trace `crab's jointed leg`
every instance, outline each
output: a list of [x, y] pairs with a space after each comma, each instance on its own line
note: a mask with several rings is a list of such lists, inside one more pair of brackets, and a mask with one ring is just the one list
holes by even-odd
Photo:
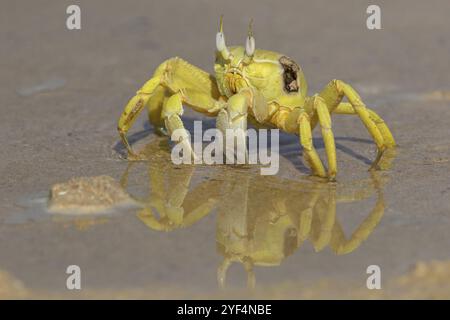
[[120, 118], [119, 117], [118, 128], [119, 134], [123, 143], [127, 149], [129, 155], [135, 155], [126, 137], [126, 134], [131, 127], [134, 122], [139, 114], [144, 108], [148, 102], [152, 94], [159, 85], [159, 80], [161, 80], [157, 77], [151, 79], [145, 83], [141, 89], [137, 91], [136, 95], [130, 99], [123, 112]]
[[317, 114], [324, 142], [328, 163], [328, 178], [330, 181], [334, 181], [336, 176], [337, 170], [336, 150], [334, 136], [332, 130], [331, 123], [331, 119], [328, 107], [325, 103], [324, 99], [316, 95], [311, 98], [310, 102], [313, 106], [313, 109]]
[[[376, 168], [384, 152], [388, 147], [378, 125], [374, 121], [371, 117], [371, 114], [356, 91], [349, 85], [340, 80], [332, 80], [319, 95], [324, 99], [331, 113], [334, 112], [337, 107], [344, 97], [346, 97], [354, 111], [354, 114], [358, 115], [361, 120], [373, 139], [376, 145], [378, 150], [376, 158], [370, 168]], [[373, 112], [372, 117], [375, 116]]]
[[324, 167], [320, 158], [317, 152], [314, 147], [312, 139], [312, 133], [309, 116], [306, 112], [301, 112], [299, 116], [299, 128], [300, 142], [303, 148], [305, 155], [304, 155], [306, 160], [309, 164], [314, 174], [320, 177], [326, 177], [326, 173]]
[[[367, 110], [371, 119], [375, 124], [378, 128], [380, 132], [383, 137], [386, 147], [391, 148], [395, 146], [396, 144], [392, 134], [390, 130], [383, 119], [376, 113], [372, 109], [367, 108]], [[334, 109], [333, 113], [340, 114], [357, 115], [356, 114], [355, 110], [350, 103], [345, 103], [341, 103]]]
[[135, 155], [126, 137], [128, 131], [137, 117], [144, 107], [148, 107], [149, 111], [149, 118], [156, 130], [163, 131], [163, 126], [166, 125], [170, 135], [174, 129], [185, 129], [180, 118], [183, 110], [181, 104], [185, 104], [200, 112], [212, 116], [216, 115], [219, 110], [223, 107], [224, 103], [219, 100], [220, 94], [214, 77], [198, 68], [179, 58], [173, 58], [166, 61], [159, 66], [150, 80], [146, 82], [143, 86], [127, 104], [119, 120], [118, 127], [120, 136], [130, 155]]

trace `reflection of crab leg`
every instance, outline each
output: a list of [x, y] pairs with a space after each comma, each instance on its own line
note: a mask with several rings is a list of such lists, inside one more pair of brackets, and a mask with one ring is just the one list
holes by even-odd
[[130, 155], [134, 155], [133, 151], [126, 137], [126, 134], [139, 114], [145, 106], [148, 106], [149, 112], [150, 120], [157, 130], [162, 130], [163, 119], [170, 130], [179, 129], [185, 129], [179, 117], [182, 115], [182, 103], [190, 106], [197, 111], [213, 116], [222, 108], [223, 103], [218, 100], [220, 96], [217, 86], [212, 76], [181, 59], [177, 58], [173, 58], [166, 61], [159, 66], [155, 72], [154, 77], [147, 81], [144, 85], [128, 103], [119, 119], [118, 128], [121, 138]]
[[[183, 228], [188, 227], [200, 220], [204, 217], [209, 214], [214, 207], [216, 203], [216, 199], [209, 199], [206, 201], [201, 202], [199, 206], [185, 213], [184, 207], [175, 208], [167, 207], [166, 212], [171, 209], [173, 210], [178, 209], [182, 213], [181, 217], [181, 221], [178, 221], [179, 224], [166, 224], [162, 221], [161, 214], [159, 219], [157, 216], [151, 207], [144, 208], [138, 212], [137, 216], [145, 225], [154, 230], [163, 231], [169, 231], [176, 228]], [[173, 217], [173, 213], [171, 216]]]
[[[191, 225], [205, 216], [211, 211], [217, 202], [220, 193], [219, 182], [215, 180], [206, 181], [198, 185], [191, 192], [189, 189], [194, 170], [193, 166], [182, 167], [177, 170], [169, 168], [169, 170], [161, 170], [161, 166], [155, 167], [149, 164], [148, 171], [151, 191], [147, 199], [135, 199], [144, 207], [137, 214], [140, 219], [149, 227], [155, 230], [170, 230], [175, 228], [186, 227]], [[133, 162], [130, 162], [121, 179], [121, 184], [123, 188], [127, 188], [129, 170]]]
[[313, 244], [314, 248], [316, 252], [320, 251], [327, 245], [328, 245], [332, 237], [332, 232], [336, 219], [336, 192], [334, 189], [330, 188], [328, 192], [328, 196], [317, 203], [314, 209], [314, 215], [311, 236], [311, 240]]
[[[253, 262], [252, 258], [241, 252], [249, 252], [251, 247], [254, 225], [250, 222], [252, 221], [249, 217], [249, 187], [251, 183], [249, 176], [243, 176], [238, 179], [228, 180], [222, 188], [225, 197], [218, 207], [217, 233], [216, 236], [219, 252], [224, 256], [224, 260], [219, 266], [217, 270], [217, 277], [220, 288], [224, 288], [226, 279], [226, 274], [229, 267], [233, 262], [241, 262], [246, 270], [247, 276], [247, 284], [248, 288], [255, 288], [255, 276], [253, 270]], [[227, 248], [219, 244], [229, 243]]]
[[307, 239], [311, 231], [312, 222], [314, 214], [314, 208], [320, 196], [320, 190], [313, 190], [311, 194], [308, 198], [306, 205], [306, 209], [302, 210], [300, 214], [299, 224], [298, 231], [298, 246], [300, 246], [303, 241]]
[[378, 181], [375, 181], [375, 186], [378, 190], [377, 191], [378, 197], [375, 205], [371, 212], [367, 217], [352, 234], [351, 238], [347, 240], [340, 224], [336, 221], [333, 230], [333, 236], [330, 245], [334, 251], [338, 254], [346, 254], [351, 252], [357, 248], [373, 231], [374, 229], [379, 223], [384, 214], [385, 209], [384, 198]]
[[349, 85], [339, 80], [332, 80], [326, 87], [320, 94], [320, 95], [325, 101], [329, 108], [330, 112], [333, 112], [344, 96], [347, 98], [354, 111], [354, 113], [358, 115], [372, 137], [377, 147], [378, 151], [377, 156], [372, 165], [371, 168], [376, 168], [378, 163], [380, 160], [383, 153], [387, 147], [379, 128], [371, 118], [371, 114], [355, 90]]
[[[178, 170], [170, 171], [167, 183], [167, 190], [165, 190], [164, 177], [160, 170], [149, 170], [150, 180], [153, 184], [151, 186], [153, 196], [150, 197], [150, 202], [143, 205], [147, 206], [138, 213], [138, 217], [149, 227], [156, 230], [169, 230], [175, 228], [187, 227], [209, 214], [217, 202], [219, 191], [217, 181], [211, 180], [202, 183], [189, 192], [189, 188], [194, 171], [194, 167], [183, 167]], [[159, 218], [154, 214], [153, 207], [159, 212]], [[169, 222], [169, 224], [164, 224], [164, 222]]]
[[[219, 266], [217, 270], [217, 280], [220, 288], [223, 289], [225, 288], [226, 277], [228, 269], [231, 265], [233, 261], [228, 257], [225, 257], [221, 264]], [[251, 260], [249, 259], [245, 259], [242, 262], [243, 265], [247, 274], [247, 288], [250, 289], [254, 289], [256, 285], [256, 279], [253, 268], [253, 264]]]

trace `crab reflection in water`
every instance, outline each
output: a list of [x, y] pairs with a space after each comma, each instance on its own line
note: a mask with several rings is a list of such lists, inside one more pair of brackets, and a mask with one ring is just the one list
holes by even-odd
[[[217, 225], [216, 234], [217, 250], [224, 258], [217, 272], [219, 286], [224, 287], [227, 269], [234, 262], [240, 262], [247, 272], [248, 286], [255, 287], [254, 266], [276, 266], [281, 264], [284, 259], [295, 252], [308, 239], [317, 253], [328, 246], [338, 255], [350, 253], [360, 246], [368, 237], [379, 223], [385, 211], [383, 188], [386, 179], [377, 172], [370, 172], [370, 179], [359, 181], [352, 186], [319, 183], [309, 180], [299, 181], [282, 179], [276, 176], [263, 176], [243, 170], [221, 166], [218, 174], [194, 184], [195, 171], [200, 167], [188, 166], [173, 166], [169, 160], [170, 154], [168, 146], [152, 142], [143, 150], [152, 160], [148, 163], [149, 197], [139, 199], [134, 197], [142, 206], [137, 215], [150, 229], [161, 231], [172, 231], [190, 226], [217, 209]], [[336, 214], [337, 203], [362, 201], [376, 195], [376, 201], [361, 224], [354, 230], [350, 237], [346, 236]], [[136, 163], [129, 164], [121, 179], [122, 186], [127, 189], [130, 170]]]

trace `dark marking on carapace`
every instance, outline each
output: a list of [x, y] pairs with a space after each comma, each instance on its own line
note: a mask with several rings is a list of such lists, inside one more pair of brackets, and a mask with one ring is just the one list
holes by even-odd
[[288, 93], [298, 92], [299, 90], [300, 85], [299, 87], [298, 73], [300, 69], [300, 68], [297, 63], [290, 58], [285, 56], [282, 56], [279, 60], [279, 61], [282, 66], [284, 70], [283, 74], [284, 86], [285, 91]]

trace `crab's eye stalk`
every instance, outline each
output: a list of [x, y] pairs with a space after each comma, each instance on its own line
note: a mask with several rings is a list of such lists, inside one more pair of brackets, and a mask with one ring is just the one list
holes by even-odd
[[253, 36], [248, 36], [246, 40], [246, 44], [245, 51], [247, 56], [252, 57], [254, 55], [255, 49], [255, 40]]
[[245, 50], [246, 60], [250, 60], [253, 56], [255, 51], [255, 40], [253, 36], [252, 26], [253, 20], [251, 20], [249, 24], [248, 33], [246, 40]]
[[216, 35], [216, 45], [217, 51], [219, 51], [222, 56], [225, 60], [228, 60], [230, 57], [230, 53], [226, 45], [225, 38], [223, 31], [223, 16], [221, 16], [220, 20], [219, 31]]

